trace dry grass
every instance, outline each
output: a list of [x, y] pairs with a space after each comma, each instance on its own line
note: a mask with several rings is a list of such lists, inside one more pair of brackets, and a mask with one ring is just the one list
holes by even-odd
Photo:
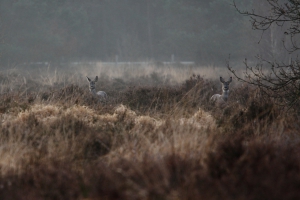
[[[167, 69], [153, 66], [137, 70], [120, 68], [113, 72], [97, 66], [102, 73], [81, 72], [82, 68], [71, 71], [53, 71], [39, 72], [3, 71], [0, 75], [1, 86], [0, 107], [0, 199], [7, 199], [296, 199], [300, 197], [299, 186], [300, 182], [299, 131], [299, 111], [284, 112], [269, 99], [263, 99], [253, 88], [235, 83], [232, 87], [230, 99], [225, 108], [216, 108], [209, 101], [210, 95], [220, 91], [220, 85], [216, 78], [212, 80], [202, 75], [193, 75], [194, 71], [201, 74], [201, 70], [173, 68], [168, 75]], [[90, 95], [85, 76], [96, 73], [101, 77], [97, 86], [108, 93], [109, 99], [106, 104], [100, 103]], [[203, 70], [205, 74], [213, 73]]]

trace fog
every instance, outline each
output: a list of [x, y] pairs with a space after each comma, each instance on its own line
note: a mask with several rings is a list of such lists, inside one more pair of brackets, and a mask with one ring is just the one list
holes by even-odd
[[[166, 62], [178, 62], [185, 61], [192, 62], [202, 65], [224, 65], [230, 54], [230, 62], [242, 65], [243, 59], [254, 60], [256, 55], [261, 55], [267, 58], [288, 59], [288, 54], [282, 53], [283, 47], [280, 43], [284, 36], [275, 28], [265, 32], [253, 31], [248, 17], [241, 16], [232, 5], [232, 0], [215, 0], [211, 1], [187, 0], [90, 0], [83, 1], [74, 0], [0, 0], [0, 51], [1, 55], [0, 60], [1, 66], [9, 66], [35, 62], [63, 63], [68, 62], [135, 62], [139, 61]], [[242, 10], [255, 9], [262, 11], [267, 10], [259, 0], [240, 0], [238, 5]]]

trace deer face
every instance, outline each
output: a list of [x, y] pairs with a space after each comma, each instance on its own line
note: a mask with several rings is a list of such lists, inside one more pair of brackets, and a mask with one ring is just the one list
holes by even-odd
[[232, 77], [230, 77], [229, 81], [223, 81], [225, 80], [221, 77], [220, 76], [220, 81], [222, 84], [222, 90], [225, 92], [229, 91], [229, 85], [232, 81]]
[[98, 80], [98, 76], [96, 76], [94, 80], [92, 80], [88, 77], [86, 77], [90, 85], [90, 89], [91, 91], [95, 89], [95, 82], [99, 81]]

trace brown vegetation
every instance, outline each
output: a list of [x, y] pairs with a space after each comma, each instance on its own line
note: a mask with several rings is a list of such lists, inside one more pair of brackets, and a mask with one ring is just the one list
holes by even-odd
[[99, 103], [89, 92], [84, 74], [72, 74], [67, 79], [37, 76], [34, 78], [16, 73], [4, 73], [0, 75], [1, 84], [0, 113], [0, 199], [185, 199], [299, 199], [300, 169], [299, 111], [293, 110], [285, 111], [271, 100], [261, 97], [254, 88], [234, 83], [227, 106], [221, 109], [213, 107], [209, 101], [210, 96], [221, 89], [219, 82], [206, 79], [200, 75], [193, 75], [181, 84], [162, 84], [163, 77], [158, 74], [146, 75], [127, 80], [122, 78], [99, 80], [97, 87], [106, 91], [109, 96], [108, 103]]

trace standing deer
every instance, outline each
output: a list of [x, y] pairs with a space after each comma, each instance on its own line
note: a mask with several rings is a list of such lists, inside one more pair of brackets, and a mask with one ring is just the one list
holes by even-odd
[[96, 76], [94, 80], [92, 80], [88, 77], [86, 76], [87, 79], [89, 83], [89, 89], [93, 95], [99, 99], [100, 100], [106, 100], [107, 96], [107, 95], [104, 91], [100, 91], [96, 92], [95, 86], [95, 82], [99, 81], [98, 80], [98, 76]]
[[232, 81], [232, 77], [230, 77], [229, 81], [223, 81], [225, 80], [221, 77], [220, 76], [220, 81], [222, 84], [222, 94], [214, 94], [211, 98], [210, 100], [214, 102], [219, 104], [223, 104], [223, 103], [227, 102], [229, 94], [229, 85]]

